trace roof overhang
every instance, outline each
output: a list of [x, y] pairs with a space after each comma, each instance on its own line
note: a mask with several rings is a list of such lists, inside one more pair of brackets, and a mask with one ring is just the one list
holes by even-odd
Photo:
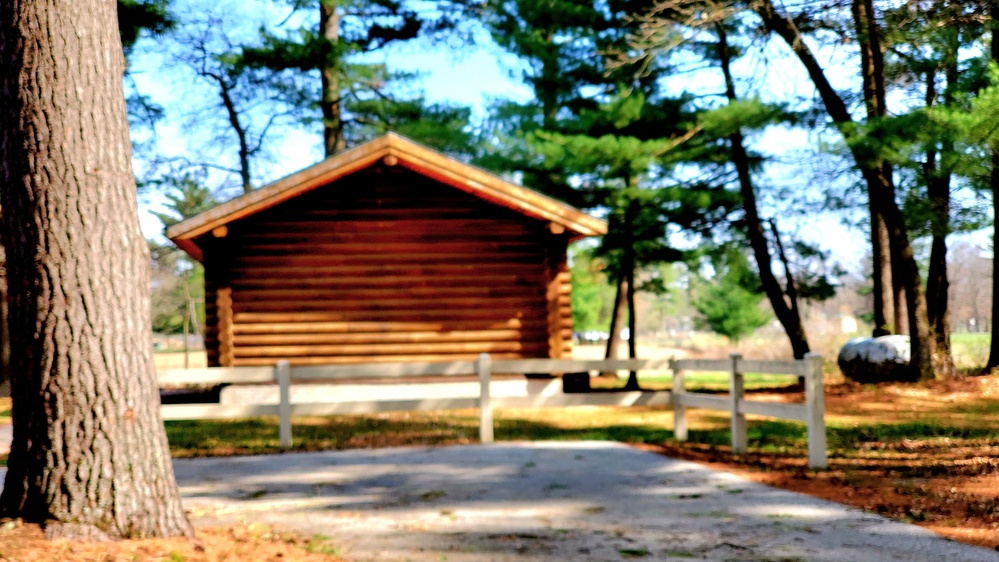
[[491, 202], [513, 209], [525, 215], [550, 222], [554, 230], [564, 230], [573, 238], [601, 235], [607, 232], [607, 223], [562, 202], [530, 189], [506, 181], [492, 173], [458, 161], [395, 133], [389, 133], [381, 137], [335, 155], [315, 165], [197, 215], [167, 228], [166, 236], [197, 260], [202, 261], [203, 254], [195, 239], [220, 227], [275, 206], [302, 194], [369, 167], [381, 161], [391, 165], [398, 165]]

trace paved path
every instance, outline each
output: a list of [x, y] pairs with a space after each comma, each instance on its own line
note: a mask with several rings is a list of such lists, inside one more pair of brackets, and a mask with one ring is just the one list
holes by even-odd
[[434, 560], [463, 561], [620, 560], [631, 557], [725, 561], [999, 562], [999, 553], [948, 541], [928, 531], [836, 504], [746, 481], [736, 476], [608, 442], [568, 442], [564, 443], [507, 443], [495, 445], [436, 448], [408, 448], [175, 461], [177, 477], [196, 523], [205, 525], [243, 520], [269, 522], [331, 537], [348, 560]]

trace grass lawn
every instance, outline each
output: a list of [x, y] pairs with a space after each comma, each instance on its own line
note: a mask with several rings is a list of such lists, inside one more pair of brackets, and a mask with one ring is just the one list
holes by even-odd
[[[730, 374], [726, 372], [692, 372], [685, 373], [685, 388], [690, 391], [727, 392], [730, 386]], [[746, 373], [743, 378], [746, 390], [769, 389], [783, 387], [795, 384], [798, 376], [792, 375]], [[672, 376], [667, 374], [654, 374], [648, 375], [639, 373], [639, 384], [643, 389], [656, 390], [670, 390], [672, 386]], [[625, 379], [615, 379], [608, 377], [592, 377], [591, 386], [595, 388], [619, 388], [624, 385]]]
[[952, 352], [954, 356], [956, 366], [960, 369], [967, 371], [974, 371], [987, 363], [991, 339], [991, 335], [987, 333], [953, 333], [951, 337]]

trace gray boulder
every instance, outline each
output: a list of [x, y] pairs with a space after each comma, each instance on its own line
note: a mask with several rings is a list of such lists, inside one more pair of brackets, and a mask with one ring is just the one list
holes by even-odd
[[901, 382], [914, 380], [910, 368], [910, 344], [909, 337], [904, 335], [890, 335], [873, 338], [856, 338], [849, 341], [843, 346], [838, 355], [838, 365], [846, 378], [861, 383]]

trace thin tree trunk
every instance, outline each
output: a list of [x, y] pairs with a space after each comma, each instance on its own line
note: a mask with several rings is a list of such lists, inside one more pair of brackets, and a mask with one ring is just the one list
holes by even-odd
[[[994, 220], [993, 231], [993, 259], [990, 332], [991, 332], [990, 352], [985, 369], [986, 374], [999, 367], [999, 261], [996, 257], [996, 253], [999, 248], [999, 220]], [[991, 165], [990, 180], [992, 193], [994, 217], [999, 217], [999, 151], [993, 150], [991, 158]], [[993, 59], [999, 61], [999, 33], [993, 28]], [[999, 22], [999, 9], [993, 7], [993, 26]]]
[[[10, 396], [9, 388], [11, 375], [10, 364], [10, 336], [8, 326], [8, 285], [5, 247], [0, 243], [0, 256], [2, 260], [0, 264], [0, 388], [4, 389], [0, 394], [0, 396]], [[0, 232], [4, 231], [0, 226]]]
[[[772, 260], [762, 221], [759, 215], [755, 191], [752, 181], [749, 160], [745, 147], [742, 132], [737, 130], [730, 138], [732, 161], [736, 168], [738, 177], [745, 215], [747, 237], [753, 250], [762, 286], [778, 319], [781, 323], [790, 342], [793, 354], [796, 359], [802, 359], [810, 350], [805, 330], [799, 312], [796, 293], [789, 290], [786, 294], [773, 272]], [[720, 23], [715, 26], [718, 34], [718, 52], [726, 86], [726, 94], [729, 102], [737, 101], [734, 79], [731, 73], [731, 55], [724, 25]], [[791, 271], [786, 271], [789, 283], [788, 288], [792, 290]]]
[[627, 313], [627, 300], [628, 284], [626, 279], [622, 277], [618, 282], [614, 304], [611, 316], [611, 320], [605, 354], [605, 358], [610, 359], [619, 358], [620, 337], [621, 327], [626, 321], [625, 316]]
[[[628, 337], [629, 358], [633, 359], [637, 358], [636, 308], [635, 303], [635, 274], [636, 262], [634, 244], [634, 240], [631, 234], [633, 230], [634, 218], [637, 211], [636, 207], [637, 203], [634, 199], [630, 199], [625, 214], [626, 244], [624, 250], [624, 270], [627, 282], [627, 289], [626, 293], [628, 313]], [[636, 371], [630, 371], [628, 379], [624, 388], [628, 390], [638, 390], [639, 386]]]
[[327, 41], [322, 51], [324, 58], [321, 67], [321, 100], [320, 104], [323, 117], [324, 151], [327, 158], [343, 150], [346, 146], [343, 131], [343, 126], [339, 74], [335, 64], [335, 51], [339, 38], [340, 15], [337, 11], [337, 2], [333, 0], [320, 0], [320, 33]]
[[[999, 260], [995, 256], [999, 249], [999, 220], [993, 220], [993, 249], [994, 255], [993, 262], [991, 320], [991, 335], [990, 352], [985, 371], [989, 372], [999, 367]], [[999, 63], [999, 2], [991, 2], [990, 7], [991, 47], [991, 57], [993, 61]], [[999, 217], [999, 150], [993, 149], [991, 160], [992, 167], [990, 177], [992, 192], [994, 217]]]
[[[927, 307], [918, 269], [901, 212], [896, 201], [893, 179], [875, 153], [871, 154], [858, 145], [848, 142], [851, 154], [867, 185], [872, 208], [881, 211], [889, 237], [892, 261], [899, 260], [896, 270], [901, 274], [901, 282], [907, 294], [911, 352], [910, 364], [913, 379], [925, 379], [934, 377], [932, 360], [935, 346], [930, 334], [927, 317]], [[849, 142], [855, 124], [845, 103], [831, 84], [805, 41], [796, 23], [788, 17], [778, 13], [771, 0], [761, 0], [753, 7], [769, 31], [776, 33], [786, 42], [805, 69], [817, 90], [831, 119], [840, 126], [840, 131]]]
[[[893, 283], [891, 274], [890, 243], [887, 230], [881, 212], [869, 203], [872, 252], [873, 310], [874, 315], [873, 320], [874, 326], [872, 335], [875, 337], [892, 334], [892, 327], [888, 321], [894, 301]], [[897, 320], [893, 325], [898, 326]]]
[[[892, 268], [890, 243], [882, 209], [876, 207], [877, 198], [869, 197], [870, 226], [871, 230], [874, 314], [874, 336], [885, 335], [892, 332], [903, 333], [905, 321], [900, 307], [905, 294], [899, 291], [900, 281]], [[881, 52], [880, 41], [872, 0], [852, 0], [852, 11], [861, 59], [862, 90], [869, 122], [885, 116], [886, 110], [883, 57]], [[870, 164], [879, 168], [879, 175], [883, 178], [891, 178], [892, 170], [889, 164], [879, 160]], [[889, 316], [893, 318], [892, 326], [888, 324]]]
[[237, 137], [239, 147], [238, 152], [240, 167], [240, 176], [244, 193], [250, 193], [253, 189], [251, 178], [251, 172], [250, 155], [251, 151], [247, 137], [246, 130], [242, 123], [234, 101], [232, 97], [229, 85], [221, 75], [213, 74], [207, 74], [216, 81], [219, 87], [219, 92], [231, 126]]
[[150, 332], [148, 247], [140, 232], [122, 83], [124, 64], [114, 4], [111, 0], [38, 0], [9, 3], [0, 12], [0, 130], [0, 177], [4, 240], [13, 241], [7, 248], [12, 355], [13, 439], [0, 506], [0, 515], [43, 524], [49, 537], [125, 538], [192, 534], [176, 486], [160, 411]]
[[890, 265], [891, 275], [890, 279], [891, 283], [889, 287], [891, 291], [893, 306], [893, 330], [895, 334], [906, 335], [910, 335], [908, 316], [908, 307], [907, 300], [908, 296], [902, 279], [903, 273], [896, 257], [892, 256]]
[[[949, 301], [949, 282], [947, 270], [947, 250], [946, 237], [950, 231], [951, 183], [951, 173], [938, 167], [938, 156], [934, 149], [927, 152], [924, 170], [928, 198], [932, 208], [932, 238], [930, 259], [927, 278], [928, 321], [936, 344], [935, 371], [939, 376], [954, 377], [957, 373], [952, 356], [950, 342]], [[948, 85], [944, 100], [947, 105], [954, 101], [953, 92], [957, 78], [957, 62], [956, 55], [950, 58], [946, 72]], [[936, 99], [935, 72], [930, 72], [927, 77], [926, 106], [931, 107]], [[941, 158], [953, 154], [953, 143], [945, 141], [941, 150]]]

